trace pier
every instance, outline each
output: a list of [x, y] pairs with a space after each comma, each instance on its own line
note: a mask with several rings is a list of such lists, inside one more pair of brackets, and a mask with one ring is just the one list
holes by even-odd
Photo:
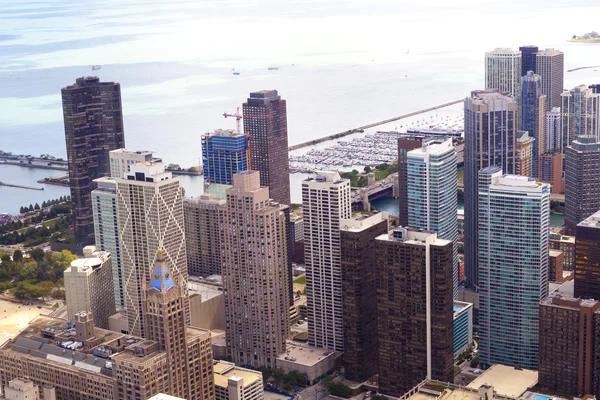
[[0, 186], [14, 187], [17, 188], [32, 190], [42, 191], [45, 189], [43, 188], [39, 188], [21, 185], [11, 184], [3, 182], [0, 181]]
[[583, 67], [580, 67], [568, 70], [566, 71], [569, 72], [573, 72], [584, 69], [597, 68], [595, 69], [600, 68], [600, 66], [587, 66]]
[[346, 131], [330, 135], [320, 138], [290, 146], [289, 151], [297, 150], [306, 147], [318, 144], [324, 142], [340, 138], [345, 136], [364, 131], [366, 129], [389, 123], [414, 116], [461, 103], [465, 99], [460, 99], [455, 101], [450, 102], [420, 110], [406, 114], [391, 118], [373, 123]]

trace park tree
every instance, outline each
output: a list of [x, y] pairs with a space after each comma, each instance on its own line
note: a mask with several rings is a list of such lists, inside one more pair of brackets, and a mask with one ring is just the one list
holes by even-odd
[[34, 210], [39, 210], [40, 208], [40, 206], [37, 202], [34, 207]]
[[21, 205], [19, 213], [22, 214], [26, 213], [27, 212], [27, 208], [26, 208], [22, 206]]
[[13, 254], [13, 261], [16, 262], [21, 262], [23, 259], [23, 254], [21, 250], [17, 249], [16, 249]]
[[45, 201], [43, 202], [41, 207], [43, 208], [47, 207], [47, 202]]
[[44, 256], [45, 254], [43, 250], [39, 248], [35, 248], [29, 252], [30, 255], [35, 261], [40, 262], [44, 259]]
[[371, 171], [371, 167], [369, 166], [365, 166], [364, 168], [364, 172], [366, 173], [370, 173]]
[[31, 203], [28, 209], [29, 212], [34, 211], [34, 208], [32, 204]]
[[20, 280], [22, 280], [22, 281], [35, 279], [37, 275], [38, 265], [39, 264], [35, 261], [30, 261], [26, 263], [25, 263], [21, 269], [19, 275]]

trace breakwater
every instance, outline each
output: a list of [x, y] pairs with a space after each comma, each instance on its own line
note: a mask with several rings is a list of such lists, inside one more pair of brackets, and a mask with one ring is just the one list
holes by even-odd
[[0, 181], [0, 186], [4, 186], [18, 188], [31, 190], [42, 191], [45, 189], [43, 188], [38, 188], [29, 186], [12, 184], [3, 182]]
[[290, 146], [288, 151], [291, 151], [318, 144], [324, 142], [340, 138], [352, 134], [361, 132], [367, 129], [393, 122], [442, 108], [461, 103], [465, 99], [461, 99], [431, 107], [395, 117], [373, 123], [346, 131], [330, 135], [320, 138]]

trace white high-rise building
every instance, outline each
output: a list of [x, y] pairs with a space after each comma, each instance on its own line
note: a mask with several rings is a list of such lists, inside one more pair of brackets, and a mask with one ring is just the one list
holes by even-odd
[[114, 178], [117, 185], [116, 195], [117, 199], [118, 227], [119, 241], [122, 257], [126, 305], [129, 334], [145, 337], [145, 327], [143, 307], [145, 296], [145, 288], [151, 276], [151, 270], [156, 260], [158, 249], [164, 249], [164, 256], [171, 267], [173, 273], [182, 284], [186, 299], [185, 305], [187, 318], [189, 324], [189, 301], [187, 297], [187, 284], [188, 270], [187, 265], [183, 208], [183, 193], [180, 183], [180, 179], [165, 171], [165, 167], [161, 162], [146, 161], [131, 165], [124, 178]]
[[539, 302], [548, 295], [548, 267], [550, 196], [550, 185], [525, 176], [503, 175], [500, 167], [492, 166], [479, 171], [479, 248], [479, 300], [480, 304], [479, 325], [479, 355], [483, 365], [501, 364], [536, 370], [538, 365], [538, 340]]
[[573, 142], [577, 136], [591, 136], [600, 140], [600, 93], [596, 93], [585, 85], [580, 85], [568, 91], [561, 93], [561, 108], [562, 130], [563, 148], [565, 148]]
[[552, 110], [546, 113], [546, 120], [545, 145], [544, 152], [554, 152], [563, 153], [563, 143], [562, 132], [561, 115], [561, 111], [560, 107], [553, 107]]
[[516, 99], [520, 105], [521, 85], [521, 66], [522, 58], [521, 51], [514, 51], [508, 48], [498, 48], [485, 54], [485, 81], [486, 89], [497, 89], [503, 92], [508, 92], [508, 94]]
[[454, 243], [453, 285], [453, 292], [455, 299], [458, 293], [458, 251], [457, 247], [458, 231], [458, 221], [457, 212], [458, 208], [457, 191], [457, 156], [456, 151], [452, 144], [452, 138], [446, 139], [435, 139], [424, 141], [420, 148], [409, 151], [407, 155], [408, 221], [409, 227], [435, 232], [439, 238], [449, 240]]
[[123, 148], [120, 149], [109, 151], [110, 163], [110, 176], [114, 178], [123, 178], [126, 173], [128, 172], [131, 165], [141, 162], [161, 162], [161, 159], [153, 157], [153, 151], [143, 150], [134, 150]]
[[351, 218], [351, 191], [350, 180], [341, 178], [337, 172], [318, 172], [316, 177], [305, 180], [302, 184], [306, 278], [306, 288], [310, 345], [343, 352], [344, 342], [342, 300], [342, 284], [340, 242], [340, 220]]

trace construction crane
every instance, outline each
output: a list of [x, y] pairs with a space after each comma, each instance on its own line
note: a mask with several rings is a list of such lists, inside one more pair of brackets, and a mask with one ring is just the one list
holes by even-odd
[[237, 128], [237, 133], [240, 134], [242, 133], [241, 125], [241, 121], [243, 117], [241, 113], [240, 115], [240, 109], [238, 106], [236, 113], [232, 114], [226, 112], [223, 114], [224, 118], [230, 117], [234, 117], [236, 118]]

